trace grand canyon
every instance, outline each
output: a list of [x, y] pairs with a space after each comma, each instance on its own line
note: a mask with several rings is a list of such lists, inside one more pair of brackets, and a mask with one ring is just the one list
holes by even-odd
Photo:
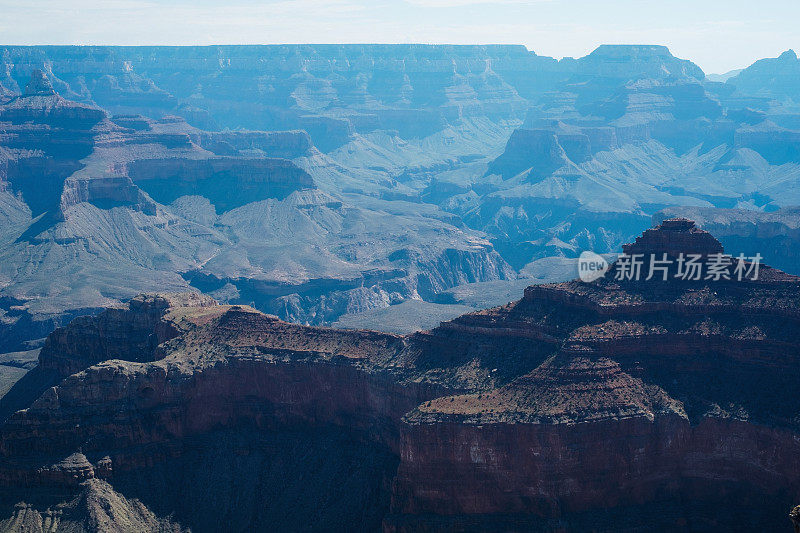
[[[581, 58], [553, 59], [515, 45], [352, 45], [154, 46], [0, 46], [0, 531], [782, 531], [800, 527], [800, 446], [800, 253], [800, 60], [792, 49], [722, 76], [708, 76], [694, 63], [656, 45], [603, 45]], [[731, 262], [716, 278], [625, 277], [625, 258], [636, 254], [672, 261], [687, 254]], [[578, 281], [578, 257], [589, 250], [608, 263], [608, 270], [592, 282]], [[738, 255], [764, 260], [739, 264], [759, 275], [744, 280], [733, 271]]]

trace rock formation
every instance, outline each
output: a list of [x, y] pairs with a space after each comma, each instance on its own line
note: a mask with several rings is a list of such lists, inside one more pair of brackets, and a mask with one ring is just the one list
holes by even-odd
[[[204, 291], [225, 304], [249, 305], [286, 320], [315, 325], [356, 323], [376, 329], [375, 313], [425, 315], [430, 324], [462, 314], [466, 308], [448, 295], [456, 286], [483, 297], [486, 282], [518, 288], [518, 276], [567, 280], [581, 251], [615, 254], [649, 225], [654, 213], [679, 206], [722, 213], [735, 208], [748, 223], [711, 227], [732, 255], [760, 253], [771, 265], [796, 274], [790, 206], [800, 205], [798, 134], [800, 117], [792, 90], [797, 61], [793, 53], [757, 63], [724, 83], [706, 79], [699, 67], [659, 46], [602, 46], [584, 58], [555, 61], [517, 46], [296, 45], [225, 47], [3, 47], [0, 62], [0, 352], [36, 350], [51, 331], [78, 316], [95, 314], [143, 292]], [[28, 367], [3, 365], [2, 391]], [[499, 300], [488, 298], [469, 304], [474, 309], [495, 305]], [[394, 320], [392, 326], [414, 330], [414, 321]]]
[[647, 230], [632, 243], [623, 246], [623, 253], [630, 255], [637, 254], [654, 254], [658, 256], [666, 255], [673, 258], [682, 254], [694, 254], [705, 256], [724, 253], [723, 246], [708, 232], [696, 227], [695, 221], [684, 218], [669, 218], [660, 223], [657, 227]]
[[[762, 60], [724, 84], [706, 81], [696, 65], [677, 59], [662, 47], [638, 46], [601, 46], [595, 52], [577, 60], [568, 82], [539, 96], [521, 127], [512, 134], [502, 154], [474, 172], [484, 173], [468, 193], [458, 192], [443, 204], [463, 214], [467, 223], [496, 237], [495, 244], [515, 267], [533, 269], [537, 260], [555, 255], [574, 256], [587, 249], [613, 254], [645, 226], [641, 223], [660, 209], [681, 206], [770, 210], [798, 205], [794, 183], [800, 157], [800, 123], [790, 89], [796, 68], [794, 54], [785, 54], [778, 60]], [[776, 81], [775, 90], [766, 87]]]
[[25, 92], [0, 106], [0, 240], [0, 351], [23, 350], [75, 316], [91, 314], [143, 291], [186, 291], [194, 285], [229, 303], [248, 303], [287, 319], [319, 324], [333, 321], [343, 314], [385, 307], [409, 299], [431, 298], [456, 284], [511, 278], [515, 275], [482, 234], [468, 230], [457, 218], [433, 208], [372, 198], [343, 200], [340, 188], [330, 194], [320, 191], [312, 171], [323, 185], [345, 173], [319, 152], [306, 131], [201, 131], [177, 116], [110, 115], [93, 105], [68, 100], [56, 93], [47, 75], [36, 69]]
[[509, 179], [522, 172], [527, 171], [529, 180], [535, 180], [551, 174], [556, 170], [569, 164], [566, 152], [561, 143], [561, 136], [550, 130], [535, 130], [517, 129], [511, 136], [507, 144], [505, 152], [489, 166], [488, 172], [501, 174], [504, 179]]
[[729, 209], [674, 207], [660, 211], [653, 216], [653, 223], [657, 224], [666, 218], [679, 217], [691, 218], [700, 227], [712, 233], [719, 239], [726, 249], [735, 250], [749, 257], [760, 254], [768, 264], [789, 272], [800, 272], [800, 211], [796, 208], [785, 208], [770, 212], [763, 212], [745, 209]]
[[34, 70], [31, 76], [31, 79], [25, 88], [23, 95], [26, 96], [55, 96], [56, 93], [50, 81], [44, 72], [40, 70]]
[[798, 75], [800, 71], [800, 60], [794, 50], [787, 50], [775, 58], [760, 59], [726, 82], [742, 93], [762, 96], [769, 95], [784, 100], [793, 100], [797, 105], [797, 95], [800, 88], [798, 81]]
[[[145, 521], [165, 517], [195, 531], [215, 530], [224, 516], [237, 530], [288, 527], [423, 530], [591, 529], [600, 531], [768, 529], [786, 527], [786, 509], [800, 497], [800, 478], [797, 473], [799, 390], [793, 371], [799, 361], [800, 279], [764, 265], [757, 280], [617, 280], [614, 268], [594, 283], [571, 282], [529, 287], [521, 300], [446, 322], [431, 331], [406, 336], [293, 325], [243, 306], [210, 305], [202, 298], [144, 297], [92, 319], [81, 319], [50, 336], [39, 364], [71, 373], [0, 425], [0, 508], [18, 524], [63, 507], [90, 487], [107, 487], [107, 495]], [[627, 249], [637, 253], [721, 253], [721, 244], [687, 220], [671, 220], [647, 232]], [[41, 503], [21, 506], [26, 494]]]

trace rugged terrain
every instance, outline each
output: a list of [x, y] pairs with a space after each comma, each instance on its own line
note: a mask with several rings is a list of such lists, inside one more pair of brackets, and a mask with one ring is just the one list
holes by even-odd
[[[712, 81], [697, 66], [659, 46], [602, 46], [584, 58], [554, 60], [515, 46], [300, 45], [235, 47], [0, 47], [0, 420], [0, 528], [18, 531], [283, 529], [438, 530], [782, 530], [790, 505], [800, 502], [798, 483], [797, 278], [765, 267], [758, 282], [615, 282], [613, 270], [594, 284], [527, 285], [573, 279], [581, 251], [615, 254], [649, 225], [677, 215], [694, 219], [732, 254], [760, 255], [773, 267], [800, 275], [797, 253], [800, 162], [800, 61], [792, 50], [758, 62], [722, 82]], [[716, 253], [716, 240], [682, 223], [670, 223], [624, 249]]]
[[[761, 264], [757, 280], [617, 280], [619, 263], [595, 283], [570, 282], [529, 287], [520, 301], [465, 315], [429, 331], [404, 336], [365, 330], [339, 330], [291, 324], [244, 306], [219, 305], [198, 294], [137, 297], [127, 305], [74, 321], [49, 336], [36, 367], [3, 400], [5, 422], [0, 428], [0, 500], [6, 528], [15, 531], [42, 522], [55, 531], [85, 531], [94, 520], [136, 524], [142, 530], [247, 530], [275, 528], [386, 530], [547, 530], [644, 531], [788, 530], [787, 512], [800, 497], [798, 420], [800, 391], [792, 369], [798, 364], [800, 279]], [[628, 254], [699, 254], [708, 261], [723, 248], [712, 236], [685, 220], [672, 220], [644, 234], [625, 249]]]
[[[1, 47], [0, 74], [0, 352], [35, 349], [52, 328], [145, 291], [201, 290], [226, 303], [245, 304], [299, 323], [381, 326], [395, 321], [407, 332], [473, 308], [501, 303], [495, 296], [519, 285], [513, 278], [566, 279], [574, 273], [568, 261], [586, 249], [612, 254], [647, 226], [656, 212], [678, 206], [766, 213], [800, 204], [796, 186], [800, 171], [800, 111], [794, 51], [759, 61], [722, 83], [708, 80], [698, 66], [660, 46], [602, 46], [584, 58], [555, 60], [516, 46], [288, 45], [282, 46], [140, 47]], [[451, 298], [455, 294], [484, 294], [466, 284], [511, 281], [482, 300]], [[777, 241], [762, 252], [767, 261], [797, 273]], [[754, 239], [746, 236], [731, 249], [753, 249]]]
[[308, 323], [329, 323], [344, 314], [385, 307], [409, 299], [432, 299], [436, 294], [459, 284], [515, 278], [516, 274], [496, 252], [483, 234], [467, 229], [456, 217], [432, 206], [321, 191], [301, 162], [322, 157], [305, 131], [269, 131], [209, 132], [194, 128], [178, 117], [111, 116], [93, 105], [74, 102], [57, 95], [47, 76], [36, 70], [23, 94], [0, 106], [0, 214], [3, 218], [0, 259], [0, 352], [33, 348], [24, 342], [40, 338], [74, 316], [92, 313], [143, 291], [203, 290], [223, 301], [248, 303], [287, 319]]
[[[384, 324], [388, 315], [412, 329], [431, 322], [410, 320], [406, 308], [420, 309], [424, 316], [450, 318], [463, 311], [467, 301], [449, 299], [446, 291], [465, 284], [529, 277], [540, 280], [565, 279], [574, 272], [553, 258], [575, 257], [585, 249], [612, 254], [648, 225], [655, 212], [677, 206], [764, 212], [797, 205], [796, 184], [800, 171], [796, 73], [798, 61], [793, 51], [758, 62], [722, 83], [707, 80], [699, 67], [659, 46], [602, 46], [584, 58], [555, 61], [517, 46], [289, 45], [212, 47], [3, 47], [0, 61], [0, 217], [4, 250], [0, 262], [0, 352], [32, 349], [53, 327], [144, 291], [184, 290], [191, 286], [227, 303], [249, 304], [289, 320], [310, 324]], [[778, 255], [764, 258], [792, 270]], [[491, 297], [476, 306], [500, 303]]]

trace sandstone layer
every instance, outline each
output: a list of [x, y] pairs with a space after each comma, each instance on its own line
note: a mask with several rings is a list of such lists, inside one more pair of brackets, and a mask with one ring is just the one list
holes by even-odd
[[[149, 531], [165, 525], [210, 532], [225, 522], [233, 530], [348, 528], [385, 531], [486, 530], [706, 531], [789, 528], [786, 512], [800, 497], [798, 420], [800, 387], [792, 374], [800, 359], [800, 278], [763, 266], [758, 280], [617, 280], [618, 264], [594, 283], [573, 282], [529, 287], [521, 300], [449, 321], [430, 331], [407, 336], [294, 325], [243, 306], [214, 305], [201, 297], [145, 297], [56, 331], [41, 353], [39, 367], [54, 375], [52, 383], [0, 427], [0, 502], [8, 519], [19, 525], [51, 515], [88, 490], [112, 490], [126, 520], [138, 520]], [[687, 220], [673, 220], [645, 233], [630, 249], [636, 253], [719, 252], [720, 244]]]

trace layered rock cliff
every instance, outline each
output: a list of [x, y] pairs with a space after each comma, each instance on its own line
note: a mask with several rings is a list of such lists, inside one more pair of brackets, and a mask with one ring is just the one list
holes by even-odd
[[[554, 256], [575, 257], [585, 250], [612, 254], [642, 230], [656, 211], [677, 206], [768, 211], [798, 205], [795, 184], [800, 156], [800, 127], [795, 100], [790, 97], [798, 61], [790, 51], [775, 59], [759, 61], [725, 84], [708, 81], [697, 66], [674, 57], [663, 47], [635, 46], [603, 46], [576, 61], [567, 81], [539, 97], [529, 109], [524, 123], [511, 135], [501, 155], [472, 170], [478, 178], [467, 184], [469, 191], [456, 190], [443, 205], [463, 215], [468, 224], [495, 236], [495, 243], [515, 267], [533, 269], [537, 260]], [[455, 181], [451, 176], [441, 176], [439, 190]]]
[[317, 324], [332, 322], [343, 314], [381, 308], [409, 299], [431, 298], [456, 284], [512, 278], [516, 275], [480, 233], [469, 230], [454, 216], [423, 205], [320, 192], [316, 179], [330, 171], [339, 180], [345, 171], [323, 156], [305, 131], [202, 131], [176, 116], [109, 115], [95, 106], [66, 99], [55, 92], [49, 75], [36, 69], [25, 93], [0, 106], [0, 240], [0, 351], [25, 349], [76, 316], [91, 314], [143, 291], [178, 291], [198, 287], [227, 302], [250, 304], [286, 319]]
[[525, 78], [523, 72], [557, 75], [558, 65], [553, 59], [540, 57], [520, 46], [329, 45], [287, 45], [279, 46], [159, 47], [88, 47], [77, 50], [66, 47], [4, 47], [0, 56], [11, 79], [1, 81], [18, 90], [31, 69], [47, 67], [56, 75], [67, 96], [89, 99], [115, 113], [141, 113], [156, 117], [166, 113], [180, 114], [204, 129], [304, 129], [310, 133], [315, 145], [327, 152], [349, 142], [355, 133], [380, 129], [397, 130], [405, 137], [427, 136], [468, 116], [487, 116], [496, 119], [520, 118], [528, 104], [519, 92], [542, 90]]
[[[246, 307], [210, 305], [204, 299], [144, 298], [92, 320], [80, 320], [50, 337], [39, 364], [74, 371], [0, 426], [0, 506], [17, 524], [63, 507], [103, 479], [118, 501], [142, 504], [138, 520], [169, 520], [197, 531], [214, 530], [225, 516], [233, 529], [348, 527], [392, 531], [443, 530], [595, 530], [599, 531], [769, 529], [787, 528], [786, 511], [800, 496], [800, 480], [797, 476], [799, 388], [792, 374], [800, 358], [797, 322], [800, 279], [762, 265], [757, 279], [618, 279], [619, 262], [600, 280], [529, 287], [519, 302], [457, 318], [430, 331], [407, 336], [291, 325]], [[648, 232], [628, 249], [635, 254], [697, 253], [709, 260], [720, 255], [720, 243], [688, 221], [676, 219]]]

